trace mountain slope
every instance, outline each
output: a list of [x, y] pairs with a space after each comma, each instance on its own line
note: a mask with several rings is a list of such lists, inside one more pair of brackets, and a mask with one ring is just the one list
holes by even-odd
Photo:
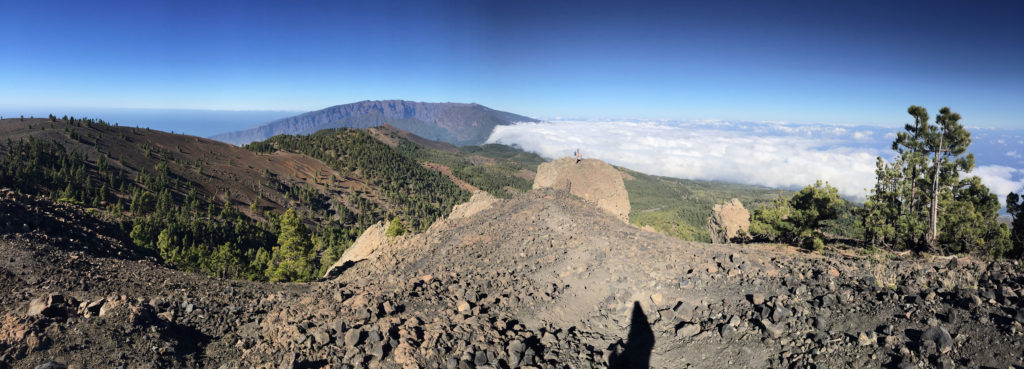
[[528, 191], [531, 187], [536, 168], [544, 160], [536, 154], [524, 152], [515, 148], [498, 144], [488, 144], [480, 146], [468, 146], [456, 147], [451, 144], [424, 139], [409, 132], [400, 130], [388, 125], [367, 129], [374, 137], [409, 157], [418, 161], [424, 166], [444, 173], [457, 182], [464, 183], [471, 191], [482, 190], [498, 197], [507, 198], [514, 193]]
[[[532, 368], [939, 367], [1010, 367], [1022, 365], [1020, 331], [1023, 278], [1016, 266], [1000, 262], [809, 254], [771, 245], [715, 245], [685, 242], [635, 228], [564, 192], [545, 189], [523, 193], [466, 217], [443, 220], [424, 233], [398, 237], [373, 258], [354, 263], [334, 280], [307, 284], [281, 284], [228, 281], [169, 270], [148, 262], [96, 256], [73, 240], [55, 241], [60, 229], [5, 227], [0, 239], [0, 282], [10, 290], [0, 298], [0, 357], [14, 368], [31, 368], [52, 359], [76, 367], [226, 367]], [[0, 211], [5, 201], [28, 203], [52, 217], [65, 218], [66, 211], [0, 191]]]
[[278, 241], [280, 215], [293, 208], [312, 232], [307, 239], [315, 244], [308, 256], [311, 266], [330, 265], [359, 233], [371, 224], [396, 217], [416, 230], [449, 213], [453, 204], [469, 196], [443, 175], [420, 166], [418, 162], [358, 130], [340, 130], [314, 137], [301, 136], [301, 147], [323, 138], [331, 139], [332, 160], [263, 145], [259, 152], [203, 138], [129, 127], [119, 127], [89, 119], [7, 119], [0, 122], [0, 186], [86, 206], [125, 222], [135, 245], [159, 252], [164, 262], [184, 270], [235, 278], [261, 279]]
[[624, 182], [630, 197], [631, 209], [630, 222], [639, 226], [649, 226], [662, 233], [685, 240], [710, 242], [711, 238], [705, 229], [705, 225], [714, 205], [738, 198], [748, 210], [752, 210], [763, 204], [769, 203], [780, 195], [790, 194], [791, 192], [756, 186], [710, 181], [698, 181], [648, 175], [624, 168], [618, 168], [624, 173]]
[[212, 136], [213, 139], [238, 145], [266, 139], [272, 136], [282, 134], [310, 134], [323, 129], [336, 128], [367, 128], [387, 124], [428, 139], [447, 142], [460, 146], [480, 144], [486, 140], [496, 125], [507, 125], [516, 122], [536, 122], [537, 120], [511, 113], [494, 110], [478, 104], [413, 102], [400, 100], [385, 100], [383, 101], [364, 101], [332, 107], [270, 122], [254, 128]]

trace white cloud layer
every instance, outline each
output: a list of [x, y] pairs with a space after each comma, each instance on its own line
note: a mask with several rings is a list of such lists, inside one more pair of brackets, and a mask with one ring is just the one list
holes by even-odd
[[1005, 201], [1007, 193], [1014, 192], [1020, 194], [1024, 191], [1024, 170], [998, 165], [982, 165], [975, 168], [970, 174], [979, 177], [986, 186], [998, 197], [1000, 202], [1005, 206]]
[[[874, 184], [875, 157], [891, 157], [892, 130], [861, 127], [706, 121], [688, 122], [600, 122], [556, 121], [495, 127], [489, 141], [516, 145], [550, 159], [570, 156], [578, 146], [586, 157], [591, 157], [646, 173], [679, 178], [722, 181], [791, 189], [801, 188], [819, 179], [829, 181], [846, 198], [862, 201]], [[981, 154], [978, 165], [970, 175], [977, 175], [1003, 203], [1008, 192], [1024, 192], [1024, 171], [1004, 164], [1014, 165], [999, 159], [1021, 155], [1015, 151], [993, 151], [995, 147], [975, 144], [971, 151]]]
[[874, 182], [876, 150], [857, 146], [850, 142], [870, 138], [873, 133], [832, 126], [794, 125], [775, 123], [694, 122], [684, 123], [638, 122], [560, 122], [526, 123], [496, 127], [488, 142], [514, 144], [548, 158], [569, 157], [578, 146], [584, 155], [646, 173], [686, 179], [715, 180], [780, 188], [800, 188], [821, 179], [829, 182], [848, 198], [863, 200]]

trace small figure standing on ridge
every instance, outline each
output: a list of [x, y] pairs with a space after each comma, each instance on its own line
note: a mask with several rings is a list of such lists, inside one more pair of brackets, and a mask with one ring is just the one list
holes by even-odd
[[577, 148], [575, 152], [576, 163], [579, 163], [582, 159], [582, 155], [580, 152], [579, 148]]

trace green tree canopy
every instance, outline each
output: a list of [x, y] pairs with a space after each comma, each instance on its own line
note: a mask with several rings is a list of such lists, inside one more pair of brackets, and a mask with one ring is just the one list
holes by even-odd
[[969, 174], [974, 169], [974, 156], [967, 151], [971, 143], [970, 133], [960, 124], [961, 116], [944, 106], [932, 125], [926, 110], [919, 106], [910, 106], [908, 112], [914, 119], [897, 136], [892, 145], [896, 155], [889, 164], [879, 157], [876, 164], [876, 184], [865, 203], [863, 217], [866, 237], [872, 245], [900, 249], [915, 249], [936, 252], [960, 252], [983, 250], [996, 255], [1004, 253], [1008, 246], [1008, 233], [997, 221], [999, 207], [997, 198], [974, 176], [962, 179], [961, 174]]
[[1011, 225], [1012, 229], [1010, 238], [1013, 244], [1013, 250], [1011, 256], [1019, 258], [1024, 257], [1024, 202], [1017, 193], [1011, 192], [1006, 196], [1006, 208], [1012, 219]]
[[396, 217], [391, 220], [386, 230], [386, 235], [391, 238], [405, 234], [406, 230], [399, 218]]
[[278, 245], [274, 246], [266, 274], [271, 281], [308, 281], [313, 279], [314, 267], [310, 262], [312, 258], [313, 246], [310, 236], [310, 232], [294, 209], [289, 209], [280, 217], [280, 233], [278, 239]]
[[844, 207], [845, 201], [840, 196], [837, 189], [826, 182], [819, 181], [802, 189], [786, 202], [780, 198], [769, 207], [762, 207], [754, 211], [751, 220], [750, 231], [752, 235], [761, 239], [778, 240], [815, 249], [820, 249], [824, 247], [824, 237], [821, 231], [823, 221], [837, 219], [840, 210]]

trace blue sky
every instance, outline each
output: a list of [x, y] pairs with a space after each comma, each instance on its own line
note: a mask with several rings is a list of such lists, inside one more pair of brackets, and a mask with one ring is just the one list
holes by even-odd
[[476, 102], [503, 110], [544, 118], [695, 119], [861, 124], [895, 127], [907, 122], [906, 106], [918, 103], [934, 111], [946, 104], [964, 116], [968, 125], [1013, 128], [1024, 126], [1020, 110], [1024, 105], [1024, 3], [1016, 1], [927, 2], [881, 1], [732, 2], [472, 1], [349, 2], [345, 1], [123, 1], [42, 1], [0, 1], [0, 109], [6, 114], [50, 108], [122, 108], [276, 110], [299, 111], [368, 99]]

